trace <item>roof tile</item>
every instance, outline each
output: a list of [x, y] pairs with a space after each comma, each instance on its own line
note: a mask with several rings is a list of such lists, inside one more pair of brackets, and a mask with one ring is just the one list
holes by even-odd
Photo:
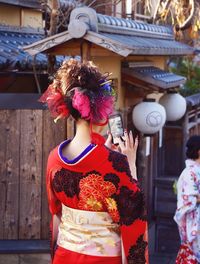
[[[39, 33], [34, 34], [34, 33], [10, 31], [6, 32], [6, 28], [4, 32], [4, 30], [0, 30], [0, 69], [7, 69], [14, 70], [12, 69], [25, 70], [32, 70], [33, 68], [33, 57], [28, 54], [29, 53], [23, 51], [22, 46], [28, 45], [40, 40], [44, 38], [44, 34], [37, 34]], [[39, 53], [36, 57], [35, 62], [36, 69], [45, 70], [47, 69], [47, 58], [45, 54], [44, 54]], [[59, 56], [58, 59], [57, 63], [59, 64], [64, 59], [60, 57]]]

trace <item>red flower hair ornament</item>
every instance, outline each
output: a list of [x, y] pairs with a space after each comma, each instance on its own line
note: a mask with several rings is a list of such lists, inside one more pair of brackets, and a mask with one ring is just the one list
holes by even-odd
[[70, 113], [69, 109], [68, 109], [66, 104], [64, 100], [64, 96], [60, 90], [56, 90], [51, 84], [48, 88], [40, 98], [39, 101], [43, 103], [46, 103], [51, 113], [52, 117], [54, 117], [54, 122], [58, 122], [56, 121], [61, 118], [69, 117]]
[[73, 107], [77, 110], [78, 110], [81, 115], [82, 118], [88, 120], [92, 119], [91, 118], [91, 112], [90, 101], [87, 95], [86, 95], [77, 88], [75, 88], [73, 97], [72, 102]]

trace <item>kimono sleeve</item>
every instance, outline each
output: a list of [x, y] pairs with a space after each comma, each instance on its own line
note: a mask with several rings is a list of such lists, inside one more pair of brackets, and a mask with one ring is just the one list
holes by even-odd
[[122, 252], [124, 252], [126, 263], [131, 264], [139, 263], [143, 264], [148, 263], [147, 233], [147, 224], [145, 208], [144, 200], [144, 196], [138, 185], [137, 181], [133, 180], [132, 175], [131, 177], [129, 166], [126, 157], [122, 156], [120, 163], [123, 164], [124, 172], [120, 174], [120, 180], [118, 192], [115, 198], [116, 201], [120, 219], [120, 225], [122, 244]]
[[50, 249], [52, 262], [50, 263], [53, 263], [53, 259], [55, 251], [56, 244], [54, 231], [55, 229], [54, 219], [53, 215], [58, 214], [61, 212], [61, 203], [57, 198], [55, 193], [52, 187], [52, 174], [55, 162], [53, 156], [53, 152], [51, 152], [48, 159], [47, 164], [46, 183], [47, 194], [49, 209], [52, 216], [50, 224], [49, 237], [50, 235]]
[[198, 209], [197, 211], [197, 199], [196, 195], [198, 195], [198, 189], [195, 182], [196, 175], [194, 171], [187, 169], [185, 169], [181, 175], [178, 181], [177, 188], [178, 193], [177, 200], [177, 209], [174, 218], [179, 228], [181, 239], [182, 241], [187, 242], [187, 241], [192, 242], [195, 238], [197, 236], [198, 230], [198, 222], [200, 218], [200, 213]]
[[61, 203], [57, 198], [52, 186], [52, 175], [54, 164], [53, 153], [50, 153], [47, 164], [46, 182], [47, 195], [49, 208], [50, 212], [52, 215], [57, 214], [61, 212]]

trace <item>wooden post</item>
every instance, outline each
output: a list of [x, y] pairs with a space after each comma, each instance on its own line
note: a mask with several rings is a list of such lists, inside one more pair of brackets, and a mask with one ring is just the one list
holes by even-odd
[[122, 18], [126, 18], [126, 1], [124, 0], [121, 1], [122, 7]]
[[[58, 10], [59, 6], [59, 4], [58, 0], [52, 0], [52, 9], [50, 17], [50, 23], [49, 36], [51, 36], [57, 33], [58, 16], [59, 12]], [[54, 72], [54, 67], [56, 62], [56, 58], [55, 55], [48, 54], [48, 70], [49, 74], [55, 73]]]
[[80, 45], [80, 49], [81, 59], [82, 62], [85, 61], [91, 60], [91, 43], [90, 43], [87, 41], [83, 40]]

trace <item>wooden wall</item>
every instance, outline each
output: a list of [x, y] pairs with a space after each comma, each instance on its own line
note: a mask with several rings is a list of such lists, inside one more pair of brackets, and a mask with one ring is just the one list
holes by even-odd
[[46, 195], [45, 176], [46, 164], [48, 155], [51, 149], [66, 138], [68, 131], [68, 137], [73, 134], [73, 120], [68, 120], [68, 130], [65, 121], [59, 121], [55, 125], [47, 110], [37, 109], [21, 109], [11, 110], [0, 110], [0, 199], [0, 239], [48, 239], [49, 227], [49, 215]]
[[[25, 1], [27, 6], [27, 3], [31, 7], [33, 6], [33, 8], [29, 8], [23, 7], [18, 4], [23, 5], [23, 3], [20, 4], [18, 0], [16, 5], [16, 1], [10, 1], [10, 0], [6, 2], [8, 3], [0, 3], [0, 24], [12, 26], [30, 27], [35, 28], [43, 28], [42, 21], [42, 12], [37, 10], [32, 9], [35, 7], [32, 3], [32, 6], [31, 5], [30, 1]], [[15, 4], [12, 3], [15, 2]]]

